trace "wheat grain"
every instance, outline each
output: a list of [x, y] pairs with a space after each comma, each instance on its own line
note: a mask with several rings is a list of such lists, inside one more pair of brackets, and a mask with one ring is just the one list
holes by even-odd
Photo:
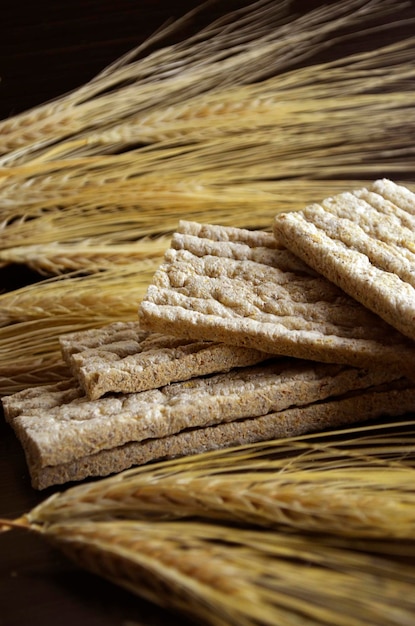
[[19, 263], [24, 264], [39, 272], [49, 275], [86, 270], [93, 273], [113, 269], [117, 266], [139, 264], [143, 267], [144, 262], [146, 275], [150, 274], [155, 265], [161, 262], [163, 255], [169, 244], [170, 237], [162, 237], [154, 238], [142, 237], [138, 242], [102, 243], [94, 239], [90, 241], [86, 240], [74, 243], [60, 243], [54, 242], [6, 249], [1, 252], [1, 259], [3, 263]]
[[[42, 534], [79, 565], [158, 604], [190, 615], [202, 623], [218, 625], [273, 625], [280, 622], [292, 626], [410, 626], [415, 608], [412, 591], [415, 582], [413, 498], [415, 420], [397, 421], [247, 446], [153, 465], [53, 495], [18, 520], [0, 520], [1, 529], [20, 527]], [[284, 502], [296, 504], [284, 521], [289, 532], [282, 532], [278, 508], [288, 494], [282, 490], [280, 503], [269, 502], [268, 512], [253, 496], [265, 494], [271, 481], [276, 488], [269, 496], [292, 480], [290, 497]], [[161, 521], [166, 517], [198, 515], [213, 522], [191, 520]], [[301, 486], [313, 484], [315, 491], [303, 500]], [[303, 533], [291, 532], [301, 517]], [[352, 496], [356, 490], [361, 496], [357, 510]], [[320, 490], [327, 488], [327, 498], [319, 499]], [[236, 521], [238, 525], [227, 526], [224, 521]], [[368, 533], [367, 520], [372, 518], [372, 527]]]
[[[387, 109], [394, 105], [405, 107], [404, 100], [410, 97], [410, 92], [402, 91], [402, 85], [413, 78], [413, 38], [378, 49], [374, 52], [357, 54], [342, 60], [341, 64], [337, 61], [297, 69], [252, 85], [245, 85], [197, 95], [173, 106], [163, 107], [137, 114], [111, 126], [82, 133], [78, 148], [85, 154], [94, 153], [94, 144], [98, 153], [106, 146], [112, 151], [141, 141], [147, 144], [174, 139], [184, 142], [197, 141], [213, 135], [226, 137], [260, 128], [278, 127], [279, 133], [286, 135], [293, 128], [297, 130], [305, 122], [312, 123], [314, 111], [330, 110], [330, 99], [333, 99], [331, 113], [343, 115], [351, 108], [359, 108], [363, 117], [365, 108], [372, 106], [374, 111], [383, 106]], [[344, 126], [342, 130], [356, 129], [356, 125]], [[347, 96], [343, 95], [343, 87], [347, 82]], [[373, 93], [380, 88], [390, 93]], [[295, 126], [291, 121], [302, 115]], [[65, 147], [64, 142], [59, 148], [61, 154]], [[68, 149], [77, 148], [69, 143]], [[324, 115], [319, 120], [323, 126]]]
[[[64, 522], [42, 526], [28, 527], [52, 541], [70, 558], [83, 567], [155, 603], [192, 615], [200, 623], [244, 626], [284, 624], [292, 626], [332, 625], [343, 626], [400, 626], [411, 623], [415, 607], [412, 590], [415, 579], [415, 569], [410, 562], [404, 564], [391, 557], [378, 557], [367, 550], [364, 554], [350, 543], [347, 549], [332, 544], [323, 538], [254, 530], [194, 522], [164, 522], [152, 523], [128, 520], [91, 521], [74, 519]], [[409, 543], [406, 554], [415, 554]]]
[[35, 355], [27, 359], [23, 359], [21, 363], [16, 365], [11, 372], [10, 368], [5, 366], [0, 369], [0, 381], [1, 395], [9, 395], [26, 388], [61, 382], [67, 380], [70, 376], [70, 372], [67, 367], [62, 361], [58, 352], [50, 352], [47, 357], [38, 357]]
[[[0, 195], [1, 249], [0, 265], [22, 261], [41, 271], [58, 272], [82, 267], [92, 272], [130, 255], [132, 243], [148, 235], [173, 231], [179, 218], [267, 229], [277, 211], [299, 208], [320, 197], [323, 186], [328, 194], [340, 191], [339, 176], [362, 180], [381, 169], [412, 173], [412, 93], [414, 37], [322, 64], [298, 65], [319, 46], [324, 48], [342, 40], [344, 27], [359, 25], [359, 32], [369, 39], [373, 30], [393, 28], [393, 22], [360, 31], [368, 23], [404, 8], [405, 3], [370, 2], [370, 11], [362, 0], [350, 0], [340, 6], [321, 7], [297, 18], [287, 13], [288, 3], [259, 2], [228, 16], [185, 41], [136, 59], [147, 50], [146, 44], [128, 54], [83, 87], [54, 102], [0, 123], [5, 142]], [[85, 246], [77, 262], [67, 247]]]
[[[143, 151], [99, 158], [99, 166], [91, 159], [77, 160], [77, 168], [65, 162], [56, 162], [21, 168], [4, 179], [0, 196], [2, 201], [0, 238], [5, 261], [10, 247], [71, 241], [106, 235], [109, 241], [117, 243], [116, 237], [133, 240], [146, 235], [173, 231], [179, 217], [229, 224], [260, 227], [268, 226], [277, 211], [300, 207], [320, 197], [323, 185], [326, 193], [336, 193], [341, 187], [339, 176], [355, 177], [349, 184], [364, 185], [360, 175], [370, 176], [381, 168], [411, 173], [412, 165], [406, 145], [410, 136], [411, 120], [408, 112], [406, 127], [386, 106], [383, 110], [379, 101], [368, 109], [350, 106], [346, 112], [331, 111], [328, 105], [321, 110], [308, 111], [305, 121], [298, 111], [292, 110], [293, 119], [298, 112], [295, 126], [287, 120], [287, 132], [280, 132], [273, 137], [268, 130], [255, 129], [252, 134], [238, 134], [228, 139], [224, 150], [222, 140], [212, 138], [205, 143], [201, 142], [190, 151], [185, 148], [159, 148], [148, 158]], [[355, 116], [357, 109], [371, 140], [361, 134], [361, 127], [350, 123], [350, 118]], [[401, 100], [402, 110], [411, 105], [407, 97]], [[243, 211], [254, 207], [255, 211], [251, 218]], [[324, 129], [322, 118], [329, 120], [329, 128]], [[155, 210], [161, 218], [154, 220]], [[335, 179], [322, 181], [324, 176]]]
[[[150, 277], [158, 265], [158, 258], [148, 258], [124, 266], [114, 267], [108, 270], [90, 275], [75, 273], [42, 281], [0, 295], [0, 303], [2, 314], [0, 318], [0, 327], [27, 320], [55, 320], [59, 324], [59, 319], [78, 320], [83, 319], [93, 325], [93, 319], [123, 319], [137, 316], [137, 306]], [[11, 325], [6, 332], [14, 333]]]
[[[62, 159], [67, 152], [72, 158], [77, 154], [89, 155], [100, 154], [106, 150], [113, 152], [141, 142], [147, 145], [172, 140], [188, 143], [205, 139], [212, 136], [231, 137], [237, 131], [241, 133], [274, 126], [284, 133], [288, 133], [294, 116], [302, 115], [307, 122], [312, 122], [313, 109], [317, 107], [330, 109], [330, 99], [336, 98], [333, 114], [345, 112], [351, 107], [362, 108], [362, 116], [372, 100], [373, 111], [377, 110], [376, 104], [389, 109], [394, 105], [405, 106], [404, 99], [411, 95], [394, 87], [413, 78], [414, 71], [410, 63], [413, 56], [413, 40], [409, 40], [377, 51], [375, 57], [378, 65], [374, 67], [368, 63], [370, 55], [361, 55], [344, 61], [340, 71], [332, 62], [295, 71], [295, 81], [290, 86], [290, 76], [279, 76], [258, 84], [234, 88], [196, 96], [174, 106], [163, 107], [159, 106], [157, 110], [135, 115], [108, 127], [98, 128], [82, 133], [77, 140], [65, 141], [43, 154], [42, 160]], [[372, 91], [381, 87], [390, 92], [387, 99], [380, 93], [378, 101]], [[346, 81], [348, 88], [348, 96], [342, 96], [340, 90]], [[394, 50], [398, 56], [392, 65], [389, 58]], [[313, 92], [309, 90], [314, 77]]]
[[[269, 229], [277, 208], [302, 208], [310, 198], [317, 200], [321, 195], [321, 187], [336, 193], [344, 190], [344, 181], [300, 181], [265, 183], [257, 189], [247, 184], [220, 186], [206, 185], [196, 179], [167, 189], [159, 184], [148, 190], [130, 187], [124, 200], [121, 187], [118, 191], [104, 184], [96, 188], [96, 194], [87, 205], [83, 198], [83, 205], [71, 203], [70, 198], [61, 201], [65, 206], [64, 210], [53, 210], [55, 206], [41, 214], [38, 205], [33, 209], [28, 205], [21, 219], [10, 224], [0, 232], [1, 247], [0, 258], [3, 262], [25, 258], [25, 247], [34, 245], [45, 246], [52, 244], [58, 247], [65, 244], [84, 246], [86, 254], [89, 246], [122, 244], [127, 246], [135, 242], [138, 251], [141, 247], [141, 238], [165, 231], [173, 232], [177, 226], [178, 220], [186, 217], [202, 222], [212, 222], [231, 225]], [[104, 194], [108, 203], [112, 197], [115, 202], [96, 211], [96, 199]], [[154, 241], [143, 248], [152, 255], [152, 246], [159, 248]], [[356, 186], [364, 183], [356, 180]], [[255, 211], [247, 210], [255, 205]], [[137, 197], [141, 199], [137, 208]], [[90, 267], [88, 261], [84, 269]]]
[[[96, 571], [140, 594], [144, 588], [152, 601], [170, 604], [184, 612], [190, 612], [209, 623], [242, 624], [341, 624], [347, 626], [362, 624], [401, 624], [408, 621], [414, 608], [411, 591], [415, 573], [412, 567], [399, 569], [394, 563], [378, 562], [373, 557], [347, 553], [325, 546], [324, 541], [312, 543], [311, 539], [191, 523], [185, 524], [137, 525], [133, 522], [110, 522], [98, 524], [74, 524], [48, 529], [59, 542], [65, 541], [70, 557], [76, 544], [76, 559]], [[143, 579], [148, 571], [152, 575], [146, 586]]]

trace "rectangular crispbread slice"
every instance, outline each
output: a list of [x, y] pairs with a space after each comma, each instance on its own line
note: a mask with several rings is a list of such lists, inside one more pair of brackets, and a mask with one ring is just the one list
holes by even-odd
[[63, 464], [135, 441], [164, 438], [190, 428], [198, 428], [262, 415], [296, 406], [304, 405], [399, 379], [386, 370], [366, 370], [339, 365], [313, 363], [296, 359], [276, 359], [260, 365], [236, 369], [224, 374], [217, 374], [134, 394], [121, 394], [106, 396], [95, 401], [87, 400], [79, 387], [70, 390], [62, 385], [36, 388], [25, 391], [3, 398], [4, 413], [15, 431], [33, 465], [41, 467]]
[[361, 367], [388, 367], [415, 378], [415, 344], [312, 269], [280, 244], [271, 233], [187, 222], [181, 222], [162, 264], [155, 274], [139, 309], [139, 319], [143, 329], [197, 339], [216, 340], [235, 345], [255, 347], [266, 352], [326, 362], [345, 363]]
[[101, 477], [152, 461], [190, 455], [233, 446], [305, 434], [326, 429], [333, 429], [384, 416], [392, 417], [401, 415], [415, 408], [415, 389], [412, 383], [408, 385], [402, 379], [388, 385], [371, 388], [335, 399], [331, 399], [301, 407], [295, 407], [261, 416], [223, 423], [207, 427], [189, 428], [176, 434], [156, 439], [148, 439], [141, 442], [132, 442], [66, 463], [50, 466], [41, 467], [27, 455], [28, 466], [33, 487], [37, 489], [93, 477]]
[[385, 179], [375, 181], [369, 190], [364, 188], [324, 199], [321, 203], [308, 206], [302, 211], [278, 215], [274, 222], [274, 232], [276, 237], [298, 256], [313, 268], [409, 338], [415, 340], [415, 194], [405, 187]]
[[88, 398], [94, 400], [109, 392], [132, 393], [157, 388], [168, 384], [218, 372], [226, 372], [233, 368], [257, 364], [270, 356], [253, 348], [236, 347], [213, 341], [197, 341], [142, 331], [137, 321], [132, 322], [116, 322], [100, 328], [62, 335], [60, 341], [62, 354]]

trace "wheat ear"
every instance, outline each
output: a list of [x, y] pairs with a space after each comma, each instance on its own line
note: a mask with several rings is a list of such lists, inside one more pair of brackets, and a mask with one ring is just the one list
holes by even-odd
[[[1, 530], [19, 527], [41, 534], [81, 566], [149, 600], [184, 613], [213, 626], [270, 626], [280, 622], [289, 626], [410, 626], [415, 608], [412, 591], [415, 582], [413, 493], [414, 465], [414, 419], [250, 445], [145, 467], [55, 494], [17, 520], [0, 520]], [[304, 500], [302, 486], [315, 486]], [[177, 521], [161, 519], [174, 516], [191, 517]], [[319, 493], [326, 486], [328, 490], [320, 500]], [[352, 499], [356, 489], [362, 498]], [[300, 525], [304, 534], [292, 531]], [[195, 516], [203, 517], [206, 521], [194, 521]], [[290, 493], [286, 488], [292, 479]], [[281, 487], [281, 498], [275, 497]]]
[[83, 270], [93, 273], [114, 269], [118, 266], [132, 265], [137, 264], [137, 268], [145, 269], [146, 277], [161, 261], [164, 253], [170, 242], [170, 236], [161, 236], [156, 238], [142, 237], [138, 241], [114, 243], [102, 242], [90, 239], [72, 243], [61, 243], [55, 242], [5, 249], [0, 252], [0, 259], [4, 264], [15, 263], [24, 264], [41, 274], [50, 275], [55, 275], [71, 273]]
[[[43, 526], [30, 526], [30, 530], [41, 533], [79, 565], [159, 605], [189, 614], [200, 622], [217, 626], [273, 626], [280, 623], [289, 626], [399, 626], [411, 623], [415, 607], [412, 590], [415, 582], [415, 569], [412, 564], [400, 562], [391, 556], [381, 557], [371, 552], [369, 543], [366, 552], [353, 548], [353, 542], [346, 548], [334, 545], [322, 537], [289, 534], [190, 521], [149, 523], [145, 521], [112, 519], [105, 521], [74, 520]], [[412, 545], [407, 545], [407, 556], [414, 555]]]
[[[297, 208], [320, 198], [322, 187], [330, 195], [339, 190], [339, 178], [370, 178], [382, 168], [391, 172], [411, 173], [412, 92], [407, 88], [413, 78], [414, 37], [326, 63], [300, 65], [315, 52], [351, 37], [365, 37], [370, 43], [372, 31], [393, 30], [394, 21], [371, 27], [376, 22], [406, 7], [401, 2], [350, 0], [295, 16], [289, 13], [289, 4], [262, 0], [223, 18], [187, 40], [146, 55], [146, 44], [125, 56], [86, 85], [57, 101], [0, 123], [0, 130], [5, 140], [1, 171], [0, 202], [2, 265], [22, 261], [43, 272], [72, 270], [82, 264], [87, 271], [95, 271], [112, 262], [123, 263], [134, 242], [141, 245], [141, 237], [174, 230], [179, 217], [256, 228], [268, 227], [274, 214], [282, 209]], [[84, 246], [77, 263], [67, 247]], [[319, 190], [307, 181], [318, 178]], [[405, 115], [405, 125], [401, 124], [399, 112]], [[62, 244], [62, 255], [55, 249]]]
[[[146, 49], [157, 41], [158, 46], [163, 39], [162, 33], [116, 62], [83, 87], [53, 102], [0, 123], [0, 153], [6, 155], [2, 165], [18, 160], [25, 161], [32, 154], [63, 138], [74, 136], [83, 130], [97, 125], [103, 128], [117, 118], [125, 118], [128, 114], [128, 107], [133, 101], [133, 110], [148, 110], [166, 101], [174, 104], [192, 95], [238, 83], [253, 83], [270, 74], [279, 72], [311, 55], [320, 41], [329, 40], [338, 29], [350, 28], [361, 29], [366, 22], [393, 14], [405, 6], [402, 2], [391, 3], [384, 0], [372, 0], [369, 5], [361, 0], [350, 0], [327, 7], [321, 7], [287, 21], [289, 2], [275, 3], [268, 0], [261, 0], [222, 18], [187, 40], [160, 49], [141, 58]], [[171, 26], [166, 31], [167, 36], [175, 29]]]

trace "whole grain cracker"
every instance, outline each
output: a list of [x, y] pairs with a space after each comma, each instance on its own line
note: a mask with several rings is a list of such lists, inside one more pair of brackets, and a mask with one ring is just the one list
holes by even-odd
[[415, 409], [415, 390], [412, 384], [408, 386], [401, 381], [384, 386], [367, 389], [353, 395], [270, 413], [264, 416], [251, 418], [204, 427], [187, 429], [179, 433], [161, 438], [129, 443], [122, 446], [77, 459], [71, 462], [52, 466], [41, 467], [27, 456], [28, 465], [33, 487], [39, 489], [72, 481], [79, 481], [87, 478], [104, 476], [152, 461], [201, 453], [217, 449], [275, 439], [301, 435], [330, 428], [334, 429], [385, 416], [394, 417]]
[[364, 188], [325, 199], [319, 204], [310, 205], [302, 211], [278, 215], [274, 222], [274, 235], [304, 261], [403, 334], [415, 340], [415, 194], [408, 189], [389, 180], [376, 180], [369, 190]]
[[304, 405], [333, 396], [394, 380], [394, 376], [387, 370], [364, 370], [341, 365], [319, 364], [293, 359], [276, 359], [267, 363], [169, 385], [165, 387], [133, 394], [108, 395], [95, 401], [88, 400], [78, 386], [68, 397], [68, 389], [58, 391], [52, 387], [38, 387], [38, 398], [33, 390], [28, 398], [23, 391], [3, 399], [4, 412], [32, 461], [41, 467], [71, 462], [81, 457], [91, 455], [107, 448], [114, 448], [132, 441], [162, 438], [190, 428], [196, 428], [258, 416], [296, 406]]
[[139, 308], [139, 319], [142, 327], [148, 330], [185, 337], [220, 341], [234, 345], [255, 347], [266, 352], [320, 361], [342, 363], [363, 367], [387, 367], [415, 378], [415, 344], [312, 269], [288, 250], [270, 233], [187, 222], [181, 222], [162, 264], [156, 273]]
[[62, 354], [89, 399], [95, 400], [109, 392], [132, 393], [157, 388], [171, 383], [217, 372], [226, 372], [233, 368], [246, 366], [261, 362], [270, 356], [252, 348], [231, 346], [213, 341], [197, 341], [143, 331], [136, 320], [129, 322], [116, 322], [100, 328], [63, 335], [60, 339]]
[[11, 423], [15, 417], [23, 413], [30, 407], [30, 411], [39, 413], [46, 412], [60, 403], [64, 404], [72, 401], [73, 399], [78, 398], [81, 392], [78, 386], [75, 385], [73, 380], [69, 378], [59, 382], [46, 385], [26, 388], [15, 393], [1, 398], [3, 412], [6, 422]]

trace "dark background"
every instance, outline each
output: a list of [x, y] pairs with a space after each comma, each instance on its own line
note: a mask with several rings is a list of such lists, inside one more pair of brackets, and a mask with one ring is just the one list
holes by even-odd
[[[159, 0], [115, 0], [111, 1], [85, 0], [39, 0], [35, 2], [8, 1], [6, 8], [2, 10], [0, 18], [1, 43], [0, 88], [0, 118], [7, 117], [57, 96], [84, 83], [109, 64], [147, 38], [169, 20], [180, 17], [201, 4], [196, 0], [181, 0], [174, 2]], [[210, 13], [219, 11], [216, 6]]]
[[[99, 0], [41, 0], [31, 3], [19, 1], [4, 4], [0, 16], [0, 119], [9, 117], [83, 84], [107, 65], [140, 43], [171, 18], [177, 18], [201, 4], [196, 0], [165, 1]], [[0, 626], [88, 626], [157, 626], [163, 624], [187, 624], [184, 618], [172, 615], [72, 566], [69, 562], [38, 538], [16, 531], [0, 535]], [[22, 452], [13, 435], [0, 416], [0, 516], [11, 517], [19, 515], [44, 498], [49, 492], [38, 493], [31, 489]], [[177, 37], [190, 33], [224, 11], [241, 4], [237, 2], [213, 2], [202, 15], [193, 19], [178, 33]], [[293, 3], [301, 11], [322, 3], [302, 1]], [[399, 32], [409, 34], [414, 31], [414, 25], [407, 22], [401, 25]], [[415, 16], [414, 2], [408, 4], [407, 16]]]
[[[7, 0], [2, 5], [0, 17], [0, 119], [11, 116], [31, 107], [49, 100], [83, 84], [113, 61], [139, 44], [170, 20], [179, 18], [203, 4], [200, 0], [176, 0], [172, 2], [164, 0], [40, 0], [33, 2]], [[234, 8], [249, 4], [249, 0], [207, 0], [204, 9], [191, 19], [178, 31], [176, 39], [180, 39]], [[316, 6], [336, 4], [336, 0], [291, 0], [292, 11], [303, 13]], [[408, 36], [415, 32], [415, 24], [404, 21], [391, 37], [404, 33]], [[415, 0], [408, 0], [406, 9], [399, 11], [399, 17], [415, 17]], [[343, 43], [339, 48], [330, 51], [330, 55], [343, 54], [356, 49], [356, 44]], [[384, 41], [389, 35], [381, 33], [375, 37], [372, 33], [370, 40]], [[385, 19], [392, 22], [395, 18], [393, 13]], [[365, 47], [364, 36], [357, 45]], [[325, 51], [320, 57], [327, 59]]]

